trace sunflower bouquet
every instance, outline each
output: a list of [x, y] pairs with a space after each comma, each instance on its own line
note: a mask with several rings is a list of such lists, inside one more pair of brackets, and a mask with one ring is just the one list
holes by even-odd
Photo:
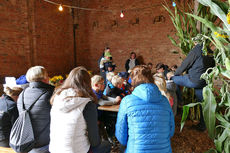
[[62, 84], [64, 80], [64, 78], [60, 75], [56, 76], [53, 76], [53, 77], [49, 79], [50, 84], [56, 87]]

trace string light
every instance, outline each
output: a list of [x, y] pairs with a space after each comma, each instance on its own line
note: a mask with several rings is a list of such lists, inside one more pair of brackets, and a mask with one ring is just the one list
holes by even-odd
[[58, 11], [63, 11], [63, 9], [62, 5], [59, 5], [58, 9], [60, 10]]
[[176, 7], [176, 5], [175, 1], [173, 1], [172, 6], [175, 7]]
[[124, 16], [123, 11], [121, 11], [120, 16], [122, 19]]
[[[95, 11], [106, 12], [110, 12], [110, 13], [114, 12], [118, 12], [118, 10], [103, 10], [90, 8], [86, 8], [74, 6], [67, 5], [63, 5], [59, 3], [54, 2], [50, 0], [42, 0], [44, 1], [54, 5], [58, 6], [59, 11], [63, 11], [64, 6], [65, 7], [75, 9], [77, 9], [89, 11]], [[133, 11], [142, 10], [144, 9], [158, 7], [162, 5], [160, 4], [156, 4], [158, 5], [153, 5], [141, 8], [133, 8], [125, 9], [125, 11]], [[120, 17], [123, 18], [124, 16], [124, 9], [123, 9], [120, 14]]]

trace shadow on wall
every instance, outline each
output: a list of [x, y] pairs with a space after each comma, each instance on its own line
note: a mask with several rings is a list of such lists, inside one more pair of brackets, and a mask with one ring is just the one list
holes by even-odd
[[139, 61], [140, 65], [144, 65], [145, 63], [144, 64], [144, 60], [143, 56], [137, 56], [137, 60]]

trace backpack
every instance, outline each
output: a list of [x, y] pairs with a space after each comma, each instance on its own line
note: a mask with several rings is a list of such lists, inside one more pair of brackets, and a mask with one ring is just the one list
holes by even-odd
[[33, 149], [36, 141], [35, 141], [32, 124], [30, 118], [29, 112], [33, 106], [41, 96], [47, 92], [48, 91], [45, 91], [32, 103], [28, 109], [25, 109], [24, 102], [24, 90], [22, 94], [22, 108], [24, 110], [20, 113], [18, 118], [15, 122], [11, 130], [9, 142], [10, 147], [16, 151], [17, 152], [28, 152]]

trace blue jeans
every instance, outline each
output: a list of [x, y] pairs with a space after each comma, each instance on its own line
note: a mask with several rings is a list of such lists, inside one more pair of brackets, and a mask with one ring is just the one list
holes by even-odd
[[95, 147], [92, 147], [90, 148], [93, 153], [110, 153], [111, 149], [111, 146], [109, 142], [107, 141], [102, 141], [101, 144]]
[[[205, 84], [198, 84], [191, 82], [188, 76], [189, 75], [186, 75], [182, 76], [173, 76], [172, 79], [173, 80], [175, 84], [182, 86], [184, 86], [190, 88], [194, 88], [195, 90], [195, 92], [196, 98], [198, 102], [202, 102], [203, 100], [203, 86], [204, 88]], [[205, 125], [203, 117], [203, 113], [199, 114], [201, 115], [200, 118], [200, 123], [202, 126], [206, 126]], [[202, 107], [200, 107], [201, 111], [202, 113]]]
[[203, 101], [203, 94], [202, 96], [203, 87], [206, 85], [202, 84], [198, 84], [194, 83], [191, 81], [190, 80], [188, 76], [189, 75], [186, 75], [182, 76], [173, 76], [172, 79], [174, 82], [176, 84], [180, 86], [184, 86], [190, 88], [194, 88], [195, 90], [195, 94], [198, 102], [199, 100], [199, 102]]

